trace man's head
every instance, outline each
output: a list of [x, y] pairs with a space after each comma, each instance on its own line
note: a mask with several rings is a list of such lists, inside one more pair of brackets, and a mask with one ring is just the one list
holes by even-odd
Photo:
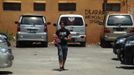
[[60, 23], [61, 28], [62, 30], [65, 26], [65, 23], [63, 21]]

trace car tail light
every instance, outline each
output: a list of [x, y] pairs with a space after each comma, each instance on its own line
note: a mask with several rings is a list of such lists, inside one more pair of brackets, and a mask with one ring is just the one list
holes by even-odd
[[47, 27], [45, 25], [44, 30], [44, 32], [47, 32]]
[[106, 28], [104, 28], [104, 32], [106, 33], [110, 33], [111, 32], [110, 29]]
[[87, 36], [82, 35], [84, 36], [81, 36], [81, 38], [85, 38]]
[[20, 26], [18, 26], [17, 29], [17, 31], [20, 31]]
[[129, 30], [131, 31], [129, 32], [134, 32], [134, 28], [133, 28]]

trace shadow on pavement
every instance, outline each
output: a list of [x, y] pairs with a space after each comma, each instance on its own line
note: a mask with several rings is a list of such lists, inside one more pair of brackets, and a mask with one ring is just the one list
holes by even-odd
[[122, 69], [133, 70], [134, 70], [134, 65], [129, 66], [127, 65], [123, 66], [120, 66], [115, 68]]
[[110, 60], [119, 61], [119, 59], [117, 58], [113, 58]]
[[40, 44], [24, 44], [18, 47], [15, 48], [48, 48], [46, 47], [45, 47]]
[[69, 44], [68, 47], [83, 47], [81, 45], [77, 44]]
[[8, 71], [0, 71], [0, 75], [5, 75], [14, 74], [12, 72]]
[[[60, 69], [53, 69], [53, 71], [59, 71], [60, 73]], [[64, 69], [66, 70], [62, 70], [64, 71], [68, 71], [68, 69]]]

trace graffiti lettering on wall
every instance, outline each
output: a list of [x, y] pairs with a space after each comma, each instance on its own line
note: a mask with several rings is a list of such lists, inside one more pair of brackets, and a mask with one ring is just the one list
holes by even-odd
[[90, 23], [93, 23], [102, 24], [104, 18], [104, 14], [102, 10], [97, 10], [85, 9], [85, 19], [88, 19]]

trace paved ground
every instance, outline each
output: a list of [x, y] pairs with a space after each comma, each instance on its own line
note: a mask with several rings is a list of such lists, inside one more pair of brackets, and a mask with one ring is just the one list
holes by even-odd
[[32, 47], [18, 48], [12, 47], [15, 58], [13, 65], [11, 68], [0, 69], [0, 75], [134, 75], [134, 66], [129, 66], [121, 65], [119, 61], [117, 59], [116, 61], [116, 56], [112, 53], [112, 49], [110, 48], [101, 48], [100, 46], [96, 45], [89, 45], [86, 47], [69, 47], [69, 52], [68, 57], [65, 68], [68, 70], [62, 71], [63, 72], [58, 71], [57, 49], [53, 46], [49, 46], [48, 48]]

